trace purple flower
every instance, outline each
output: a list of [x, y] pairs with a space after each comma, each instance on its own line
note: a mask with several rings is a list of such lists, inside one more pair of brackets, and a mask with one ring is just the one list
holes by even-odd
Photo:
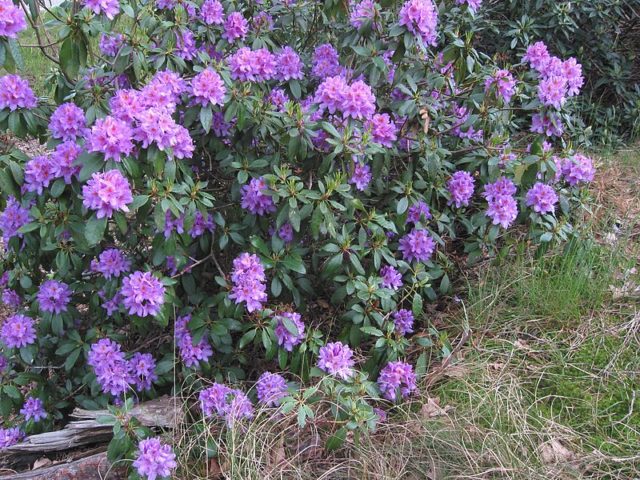
[[4, 343], [9, 348], [21, 348], [34, 343], [36, 339], [36, 332], [34, 326], [34, 321], [29, 317], [20, 314], [16, 314], [8, 317], [3, 323], [0, 332], [0, 337]]
[[416, 261], [421, 262], [425, 262], [429, 261], [435, 250], [435, 242], [427, 230], [421, 229], [414, 229], [399, 240], [399, 249], [402, 253], [405, 260], [409, 262]]
[[73, 177], [77, 177], [81, 169], [81, 166], [74, 164], [82, 152], [82, 148], [73, 141], [65, 141], [57, 146], [51, 156], [50, 161], [55, 170], [55, 176], [64, 178], [65, 183], [69, 185], [73, 182]]
[[191, 86], [191, 92], [194, 98], [194, 102], [204, 107], [210, 104], [215, 105], [222, 105], [224, 102], [224, 97], [226, 93], [226, 89], [223, 81], [219, 74], [209, 67], [198, 74], [192, 79]]
[[437, 34], [438, 13], [436, 8], [431, 0], [409, 0], [402, 7], [399, 15], [400, 19], [399, 24], [406, 27], [408, 31], [420, 37], [425, 44], [430, 45], [435, 45]]
[[196, 42], [194, 33], [190, 30], [182, 30], [176, 34], [176, 55], [184, 60], [193, 60], [196, 56], [198, 50], [196, 46]]
[[117, 343], [105, 338], [100, 340], [92, 345], [88, 355], [88, 365], [92, 367], [103, 392], [117, 397], [126, 392], [129, 388], [129, 381], [131, 380], [130, 365], [125, 359], [124, 354], [121, 350], [121, 346]]
[[129, 361], [129, 368], [131, 375], [129, 382], [135, 384], [136, 388], [139, 392], [146, 390], [150, 390], [152, 383], [156, 381], [158, 378], [155, 372], [156, 363], [152, 355], [148, 353], [142, 353], [136, 352]]
[[474, 179], [470, 173], [465, 171], [457, 171], [452, 176], [447, 185], [451, 198], [448, 204], [454, 204], [458, 208], [464, 206], [468, 206], [474, 191]]
[[[0, 110], [9, 108], [12, 111], [23, 108], [28, 109], [35, 108], [37, 104], [37, 100], [26, 79], [22, 79], [19, 75], [8, 75], [0, 77]], [[4, 19], [0, 16], [0, 22]]]
[[349, 88], [345, 79], [341, 76], [327, 77], [318, 87], [315, 96], [315, 101], [319, 104], [321, 108], [325, 108], [332, 114], [341, 109], [343, 104], [345, 93]]
[[332, 77], [341, 75], [343, 73], [343, 69], [339, 64], [339, 57], [335, 48], [329, 44], [321, 44], [315, 50], [312, 59], [312, 73], [315, 77], [320, 78]]
[[428, 220], [432, 217], [430, 210], [427, 204], [422, 201], [420, 201], [410, 207], [408, 211], [407, 218], [407, 222], [411, 222], [415, 224]]
[[129, 212], [127, 205], [133, 201], [131, 190], [127, 179], [117, 170], [111, 170], [103, 173], [94, 173], [91, 178], [83, 188], [83, 204], [87, 209], [97, 210], [97, 218], [101, 218], [105, 217], [110, 218], [115, 211]]
[[86, 133], [86, 120], [84, 111], [79, 107], [72, 103], [64, 103], [57, 108], [51, 116], [49, 124], [49, 128], [53, 138], [61, 139], [65, 141], [75, 140], [79, 137], [83, 137]]
[[388, 148], [391, 148], [397, 139], [397, 135], [398, 129], [395, 122], [391, 121], [389, 114], [385, 113], [381, 114], [374, 114], [366, 124], [366, 128], [371, 131], [374, 142]]
[[19, 412], [24, 416], [26, 421], [33, 419], [35, 423], [48, 417], [44, 407], [43, 401], [38, 398], [30, 397], [25, 402], [23, 406]]
[[266, 279], [264, 269], [258, 256], [250, 254], [246, 252], [234, 259], [231, 277], [233, 285], [229, 298], [234, 300], [237, 305], [244, 301], [248, 312], [252, 312], [262, 308], [263, 303], [267, 301], [267, 297], [265, 283]]
[[556, 136], [560, 137], [564, 132], [564, 127], [560, 118], [555, 112], [549, 112], [544, 114], [534, 114], [532, 117], [532, 122], [531, 131], [535, 133], [543, 133], [547, 136]]
[[485, 185], [483, 195], [487, 200], [489, 202], [498, 197], [503, 196], [512, 196], [516, 194], [517, 189], [513, 181], [505, 177], [500, 177], [499, 179], [492, 183]]
[[146, 480], [155, 480], [158, 478], [167, 478], [171, 476], [173, 471], [177, 466], [175, 459], [176, 457], [171, 448], [171, 446], [161, 443], [160, 439], [155, 437], [139, 441], [138, 448], [133, 465], [139, 475]]
[[289, 98], [283, 89], [275, 88], [270, 93], [268, 97], [268, 101], [276, 107], [279, 111], [284, 111], [284, 107], [285, 103], [289, 101]]
[[84, 0], [85, 6], [92, 10], [96, 15], [101, 15], [99, 14], [104, 13], [109, 20], [113, 20], [118, 13], [120, 9], [118, 0]]
[[355, 363], [352, 350], [346, 345], [340, 342], [331, 342], [320, 348], [317, 367], [331, 375], [337, 376], [339, 379], [347, 380], [353, 376], [354, 372], [353, 367]]
[[456, 3], [460, 5], [467, 4], [470, 10], [475, 11], [480, 8], [482, 1], [483, 0], [456, 0]]
[[191, 319], [190, 314], [182, 317], [178, 317], [175, 322], [175, 335], [176, 341], [182, 360], [187, 367], [197, 367], [200, 362], [207, 362], [209, 358], [213, 355], [213, 351], [210, 345], [204, 336], [200, 340], [197, 344], [194, 344], [192, 336], [188, 328], [188, 324]]
[[67, 311], [67, 307], [71, 297], [72, 293], [67, 284], [53, 280], [48, 280], [41, 285], [37, 295], [37, 297], [41, 311], [59, 314]]
[[240, 12], [233, 12], [227, 16], [227, 18], [224, 24], [224, 30], [222, 37], [230, 43], [234, 43], [237, 39], [244, 40], [248, 31], [248, 24], [246, 20]]
[[206, 417], [212, 416], [214, 413], [226, 419], [227, 425], [231, 428], [237, 420], [244, 418], [249, 419], [254, 417], [253, 406], [247, 396], [241, 391], [236, 389], [232, 389], [223, 384], [215, 383], [212, 386], [200, 392], [200, 401], [203, 412]]
[[390, 289], [397, 290], [402, 287], [402, 276], [399, 271], [392, 266], [385, 266], [380, 269], [381, 283], [381, 287]]
[[582, 67], [575, 58], [571, 57], [563, 62], [561, 68], [563, 76], [567, 80], [568, 88], [567, 92], [569, 96], [577, 95], [584, 83], [584, 78], [582, 74]]
[[35, 192], [39, 195], [43, 194], [44, 188], [48, 187], [55, 178], [58, 170], [49, 156], [35, 156], [25, 164], [24, 178], [26, 191]]
[[298, 55], [291, 47], [285, 46], [280, 53], [276, 55], [277, 73], [276, 78], [281, 81], [288, 81], [292, 79], [303, 79], [303, 71], [302, 73], [303, 64]]
[[278, 235], [282, 241], [283, 240], [287, 245], [293, 241], [294, 237], [294, 233], [292, 225], [290, 223], [286, 223], [282, 225], [278, 231]]
[[375, 105], [376, 99], [370, 87], [365, 82], [358, 80], [352, 84], [349, 88], [344, 91], [342, 95], [340, 108], [345, 118], [351, 117], [355, 119], [359, 119], [363, 120], [371, 117], [375, 112], [376, 107]]
[[131, 263], [121, 251], [115, 248], [111, 248], [104, 251], [99, 255], [98, 259], [91, 262], [91, 269], [92, 271], [101, 273], [105, 279], [110, 279], [113, 277], [118, 277], [123, 273], [128, 272], [131, 266]]
[[277, 66], [276, 57], [264, 48], [253, 51], [246, 47], [241, 47], [235, 54], [230, 57], [229, 62], [231, 73], [231, 78], [236, 80], [256, 82], [269, 80], [275, 78], [277, 71]]
[[566, 100], [568, 86], [567, 81], [563, 76], [552, 76], [541, 81], [538, 88], [538, 96], [543, 105], [548, 106], [552, 106], [557, 109], [561, 109]]
[[17, 426], [12, 428], [0, 428], [0, 450], [7, 448], [16, 444], [21, 441], [24, 435]]
[[110, 57], [115, 57], [124, 43], [125, 38], [121, 33], [113, 34], [108, 34], [102, 33], [100, 38], [99, 45], [100, 50], [105, 56]]
[[530, 64], [532, 68], [539, 71], [543, 69], [549, 61], [550, 57], [547, 47], [543, 42], [539, 41], [529, 46], [525, 54], [522, 59]]
[[357, 190], [362, 191], [366, 190], [367, 187], [371, 181], [372, 177], [371, 170], [367, 164], [358, 161], [354, 163], [354, 170], [349, 182], [355, 186]]
[[393, 319], [395, 327], [395, 331], [400, 335], [405, 335], [413, 332], [414, 317], [411, 311], [406, 309], [400, 309], [393, 314]]
[[406, 398], [417, 388], [416, 383], [416, 376], [411, 365], [400, 361], [394, 361], [387, 364], [381, 371], [378, 380], [378, 385], [383, 397], [391, 401], [396, 401], [400, 398]]
[[276, 407], [280, 404], [281, 399], [287, 396], [287, 384], [285, 378], [281, 375], [268, 372], [264, 372], [259, 378], [256, 384], [257, 395], [259, 401], [267, 406]]
[[219, 25], [224, 22], [224, 12], [222, 4], [217, 0], [205, 0], [200, 10], [200, 14], [204, 23], [208, 25], [218, 24]]
[[555, 205], [558, 201], [558, 197], [553, 188], [553, 187], [540, 182], [538, 182], [526, 193], [526, 202], [527, 206], [531, 206], [535, 212], [542, 214], [551, 213], [555, 210]]
[[21, 227], [29, 222], [29, 210], [22, 207], [18, 201], [11, 195], [8, 196], [5, 210], [0, 213], [0, 231], [2, 231], [2, 237], [5, 245], [15, 236], [22, 238], [23, 234], [18, 231]]
[[215, 224], [213, 218], [211, 214], [207, 213], [206, 216], [199, 211], [196, 211], [194, 215], [194, 219], [192, 227], [189, 231], [189, 235], [193, 238], [196, 238], [202, 235], [207, 231], [212, 232], [215, 230]]
[[274, 332], [279, 345], [283, 347], [287, 351], [291, 352], [295, 346], [301, 343], [305, 337], [304, 331], [305, 327], [300, 314], [292, 312], [284, 312], [274, 317], [276, 322]]
[[24, 14], [20, 8], [12, 3], [11, 0], [0, 0], [0, 37], [16, 38], [18, 33], [27, 27]]
[[498, 96], [502, 99], [505, 104], [508, 104], [515, 93], [516, 82], [512, 75], [508, 70], [500, 69], [495, 72], [492, 77], [487, 78], [485, 82], [485, 92], [487, 92], [495, 85]]
[[497, 195], [488, 200], [489, 207], [486, 213], [492, 220], [492, 224], [496, 225], [500, 224], [503, 228], [508, 228], [516, 218], [518, 213], [517, 204], [516, 199], [509, 195]]
[[262, 216], [276, 211], [276, 206], [272, 197], [264, 192], [268, 192], [269, 189], [264, 179], [262, 177], [251, 179], [250, 182], [242, 187], [241, 200], [241, 207], [248, 210], [255, 215]]
[[[363, 0], [358, 3], [351, 2], [350, 23], [354, 28], [359, 29], [367, 22], [373, 22], [377, 15], [379, 14], [373, 0]], [[372, 28], [379, 28], [374, 23]]]
[[125, 122], [131, 122], [142, 112], [144, 108], [142, 96], [139, 91], [130, 89], [123, 89], [115, 92], [114, 96], [109, 99], [109, 104], [113, 117], [114, 117]]
[[14, 308], [18, 308], [21, 304], [22, 300], [19, 294], [13, 290], [9, 289], [5, 289], [2, 293], [2, 301], [6, 306]]
[[88, 137], [86, 145], [89, 152], [100, 152], [104, 154], [105, 160], [111, 159], [117, 162], [121, 162], [121, 156], [127, 156], [131, 154], [134, 148], [133, 139], [133, 132], [129, 125], [124, 121], [112, 116], [108, 116], [97, 120]]
[[141, 317], [151, 316], [155, 316], [159, 313], [164, 301], [165, 288], [161, 281], [153, 276], [151, 272], [146, 272], [136, 271], [123, 279], [123, 283], [121, 291], [123, 298], [123, 305], [127, 308], [130, 315], [137, 315]]
[[579, 183], [588, 183], [593, 180], [595, 173], [595, 168], [593, 167], [593, 163], [591, 159], [581, 154], [576, 154], [571, 158], [566, 159], [562, 162], [560, 172], [569, 185], [575, 186]]
[[258, 36], [260, 32], [263, 31], [267, 32], [273, 30], [273, 17], [264, 11], [260, 11], [252, 18], [253, 30]]

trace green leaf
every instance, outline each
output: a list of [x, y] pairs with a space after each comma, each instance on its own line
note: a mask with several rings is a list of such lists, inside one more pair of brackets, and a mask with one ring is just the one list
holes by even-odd
[[19, 70], [24, 70], [25, 68], [24, 62], [21, 53], [19, 45], [16, 39], [7, 39], [6, 42], [7, 48], [13, 60], [13, 63], [17, 66]]
[[346, 428], [342, 427], [329, 437], [326, 443], [327, 450], [332, 451], [336, 450], [341, 447], [346, 439], [347, 433]]
[[415, 317], [417, 317], [422, 314], [423, 310], [423, 301], [421, 296], [419, 293], [415, 293], [413, 298], [412, 307], [412, 312]]
[[21, 399], [21, 395], [19, 391], [15, 386], [11, 385], [6, 385], [3, 387], [3, 391], [11, 398], [16, 399]]
[[78, 74], [80, 66], [80, 60], [79, 49], [74, 39], [70, 36], [65, 39], [60, 48], [59, 57], [61, 69], [69, 79], [75, 79]]
[[200, 121], [204, 131], [208, 134], [211, 128], [212, 120], [212, 111], [210, 106], [206, 106], [200, 110]]
[[105, 218], [98, 219], [95, 215], [86, 223], [85, 230], [85, 237], [89, 245], [93, 246], [99, 243], [103, 238], [104, 234], [107, 224], [107, 219]]
[[66, 359], [64, 363], [64, 367], [67, 372], [71, 370], [77, 361], [82, 351], [83, 351], [82, 348], [76, 348], [78, 349], [72, 351], [68, 357]]
[[257, 329], [252, 329], [245, 333], [241, 338], [238, 345], [241, 349], [253, 341], [257, 333]]
[[52, 197], [57, 198], [61, 196], [64, 191], [65, 187], [65, 183], [63, 179], [59, 178], [53, 184], [50, 192], [52, 196]]
[[398, 202], [396, 212], [397, 210], [397, 214], [401, 215], [402, 214], [407, 210], [408, 206], [408, 198], [406, 197], [402, 197]]
[[83, 153], [78, 158], [75, 163], [81, 166], [81, 170], [78, 177], [79, 181], [82, 183], [86, 182], [91, 177], [93, 173], [100, 171], [104, 166], [105, 162], [103, 158], [97, 154]]

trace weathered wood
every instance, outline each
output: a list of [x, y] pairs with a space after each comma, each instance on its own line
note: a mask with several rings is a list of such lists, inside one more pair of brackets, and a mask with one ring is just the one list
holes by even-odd
[[[47, 454], [63, 451], [83, 446], [107, 443], [112, 437], [112, 426], [98, 423], [97, 418], [112, 415], [108, 410], [101, 410], [91, 411], [80, 409], [75, 409], [71, 416], [81, 420], [71, 421], [61, 430], [32, 435], [26, 438], [23, 442], [4, 449], [0, 453], [0, 464], [23, 464], [31, 462], [36, 455]], [[174, 428], [182, 418], [182, 413], [173, 398], [165, 396], [158, 399], [142, 403], [132, 408], [130, 414], [135, 417], [145, 426], [151, 427]]]
[[107, 460], [106, 452], [101, 452], [71, 462], [59, 463], [46, 467], [19, 473], [8, 473], [0, 472], [0, 480], [121, 480], [125, 478], [125, 474], [126, 466], [111, 466]]

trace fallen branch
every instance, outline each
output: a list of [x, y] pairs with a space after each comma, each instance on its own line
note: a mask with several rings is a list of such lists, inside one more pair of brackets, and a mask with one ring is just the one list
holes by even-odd
[[4, 474], [0, 473], [0, 480], [90, 480], [110, 480], [125, 479], [124, 472], [126, 466], [115, 466], [111, 467], [107, 459], [106, 452], [101, 452], [71, 462], [59, 463], [46, 467], [19, 473]]

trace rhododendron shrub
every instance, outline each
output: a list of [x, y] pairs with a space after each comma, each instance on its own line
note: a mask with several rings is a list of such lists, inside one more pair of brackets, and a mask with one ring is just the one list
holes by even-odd
[[[6, 444], [43, 429], [59, 428], [74, 405], [92, 409], [125, 406], [185, 387], [197, 392], [198, 429], [216, 421], [232, 430], [268, 408], [297, 409], [300, 426], [314, 414], [307, 404], [319, 395], [296, 398], [299, 387], [321, 378], [317, 392], [330, 397], [344, 439], [345, 429], [374, 428], [381, 410], [414, 395], [433, 343], [424, 304], [451, 292], [454, 256], [472, 261], [493, 254], [515, 228], [537, 242], [562, 241], [572, 234], [572, 209], [579, 205], [594, 174], [593, 162], [571, 146], [571, 106], [582, 85], [579, 59], [561, 59], [541, 43], [518, 52], [519, 64], [497, 63], [474, 49], [474, 16], [483, 2], [412, 0], [400, 5], [382, 5], [366, 0], [350, 3], [254, 2], [88, 1], [74, 6], [53, 6], [54, 17], [68, 19], [64, 25], [49, 21], [62, 38], [48, 97], [38, 97], [15, 71], [20, 61], [14, 38], [26, 13], [3, 2], [10, 19], [0, 21], [0, 45], [8, 74], [0, 77], [0, 126], [19, 136], [30, 134], [43, 141], [44, 151], [33, 158], [15, 149], [0, 156], [0, 231], [5, 247], [0, 266], [2, 299], [13, 311], [0, 328], [2, 379], [0, 405]], [[128, 455], [141, 477], [165, 476], [175, 467], [173, 454], [166, 445], [146, 439], [148, 432], [126, 445], [123, 428], [113, 440], [125, 443], [109, 451], [112, 459]], [[97, 38], [102, 52], [87, 54]]]

